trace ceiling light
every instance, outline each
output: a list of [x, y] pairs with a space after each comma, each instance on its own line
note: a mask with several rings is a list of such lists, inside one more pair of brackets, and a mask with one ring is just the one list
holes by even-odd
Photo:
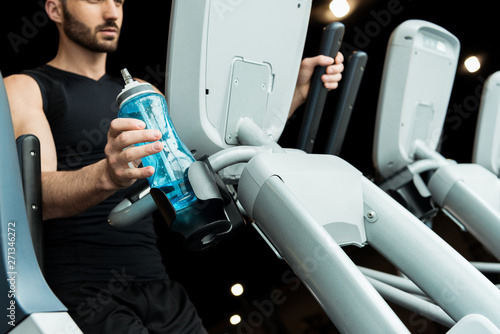
[[349, 13], [350, 9], [350, 7], [346, 0], [332, 0], [329, 6], [329, 7], [335, 17], [343, 17]]
[[472, 73], [476, 72], [480, 67], [481, 66], [479, 60], [476, 56], [472, 56], [472, 57], [467, 58], [464, 63], [467, 70]]
[[230, 317], [230, 322], [232, 325], [236, 325], [240, 323], [241, 321], [241, 317], [237, 314], [234, 315]]
[[240, 296], [243, 292], [244, 290], [242, 285], [238, 283], [236, 284], [234, 284], [231, 288], [231, 293], [235, 296]]

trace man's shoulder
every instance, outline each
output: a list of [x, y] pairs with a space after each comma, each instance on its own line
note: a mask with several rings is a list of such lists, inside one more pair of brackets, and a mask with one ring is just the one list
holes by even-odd
[[25, 73], [17, 73], [4, 78], [4, 83], [11, 110], [14, 111], [18, 109], [26, 111], [27, 109], [34, 108], [39, 108], [42, 104], [42, 90], [37, 80], [36, 80], [31, 76]]
[[18, 90], [25, 90], [23, 91], [34, 89], [38, 89], [38, 85], [35, 79], [31, 76], [27, 74], [23, 73], [19, 73], [17, 74], [13, 74], [8, 76], [4, 78], [4, 82], [5, 86], [8, 91], [12, 89]]
[[4, 82], [9, 95], [16, 93], [22, 96], [33, 96], [34, 93], [38, 96], [50, 89], [53, 89], [55, 84], [61, 81], [58, 75], [57, 71], [52, 71], [50, 67], [46, 65], [42, 65], [38, 67], [24, 70], [20, 72], [9, 76], [4, 79]]

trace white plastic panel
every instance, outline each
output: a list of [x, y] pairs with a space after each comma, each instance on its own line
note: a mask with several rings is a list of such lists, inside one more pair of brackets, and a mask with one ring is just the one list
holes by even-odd
[[266, 181], [272, 177], [279, 177], [291, 193], [296, 197], [311, 216], [320, 225], [333, 237], [337, 244], [342, 246], [351, 245], [363, 246], [366, 241], [366, 236], [363, 215], [363, 195], [361, 187], [362, 174], [348, 163], [334, 155], [300, 154], [290, 152], [288, 153], [266, 153], [260, 154], [251, 159], [242, 173], [238, 187], [239, 198], [246, 211], [253, 217], [256, 209], [254, 205], [260, 191]]
[[31, 314], [13, 328], [9, 333], [14, 334], [57, 334], [61, 333], [68, 334], [84, 334], [67, 312], [49, 312], [47, 313], [35, 313]]
[[[250, 1], [236, 0], [198, 0], [182, 1], [178, 0], [173, 2], [167, 61], [167, 80], [165, 92], [172, 120], [183, 142], [192, 150], [196, 150], [195, 157], [212, 154], [235, 144], [232, 126], [235, 122], [229, 111], [251, 118], [277, 141], [283, 130], [291, 103], [304, 46], [311, 9], [311, 0], [254, 0]], [[249, 77], [235, 78], [234, 74], [243, 73], [253, 66], [264, 80], [258, 83], [257, 89], [253, 89], [255, 83]], [[249, 87], [247, 97], [243, 100], [241, 92], [235, 94], [234, 79]]]
[[267, 103], [272, 87], [273, 78], [272, 69], [268, 64], [255, 63], [237, 59], [233, 64], [231, 75], [229, 98], [225, 134], [225, 143], [233, 145], [238, 145], [237, 132], [237, 124], [239, 119], [247, 115], [253, 115], [254, 122], [262, 128], [264, 127], [265, 114], [254, 112], [258, 110], [264, 111], [267, 107]]
[[500, 88], [500, 70], [489, 76], [485, 82], [482, 93], [476, 128], [475, 139], [473, 150], [473, 162], [481, 165], [498, 176], [500, 173]]
[[487, 318], [479, 314], [469, 314], [464, 317], [454, 326], [446, 334], [468, 334], [472, 333], [489, 334], [500, 334], [500, 330]]
[[439, 206], [443, 206], [447, 195], [456, 182], [464, 182], [476, 195], [487, 203], [493, 208], [500, 209], [500, 180], [493, 174], [485, 168], [477, 164], [449, 164], [441, 167], [433, 174], [429, 182], [428, 187], [432, 194], [433, 198]]
[[458, 39], [446, 30], [432, 23], [420, 20], [410, 20], [404, 22], [395, 29], [390, 38], [387, 50], [379, 98], [375, 131], [373, 155], [374, 163], [378, 171], [383, 177], [387, 177], [414, 161], [413, 156], [414, 145], [417, 140], [423, 142], [430, 150], [435, 150], [439, 141], [455, 76], [460, 46]]

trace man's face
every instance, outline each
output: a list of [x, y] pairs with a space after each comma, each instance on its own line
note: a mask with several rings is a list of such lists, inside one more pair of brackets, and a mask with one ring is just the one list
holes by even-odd
[[123, 15], [122, 7], [123, 1], [113, 0], [69, 0], [62, 6], [64, 18], [63, 27], [65, 33], [69, 39], [91, 51], [98, 52], [114, 52], [117, 48], [120, 31]]

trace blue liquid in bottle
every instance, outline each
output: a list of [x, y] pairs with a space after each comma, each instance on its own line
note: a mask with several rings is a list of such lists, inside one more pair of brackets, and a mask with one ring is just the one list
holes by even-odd
[[180, 139], [170, 119], [165, 98], [160, 94], [156, 93], [150, 84], [135, 82], [125, 68], [122, 72], [126, 85], [123, 91], [118, 95], [117, 100], [120, 106], [118, 117], [139, 119], [145, 122], [147, 129], [158, 129], [162, 134], [161, 141], [164, 146], [161, 152], [142, 158], [143, 166], [151, 166], [155, 167], [155, 173], [147, 179], [151, 188], [158, 188], [164, 192], [177, 212], [193, 204], [197, 199], [189, 182], [187, 175], [188, 167], [196, 160]]

